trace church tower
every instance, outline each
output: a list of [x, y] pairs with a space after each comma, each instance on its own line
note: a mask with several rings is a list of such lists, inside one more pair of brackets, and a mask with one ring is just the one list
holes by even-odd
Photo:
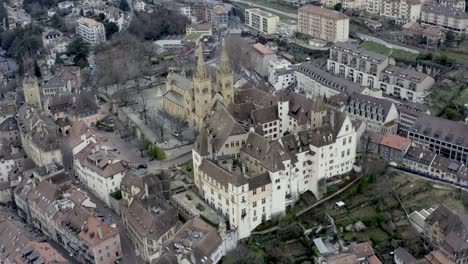
[[39, 109], [42, 109], [40, 90], [37, 78], [26, 75], [23, 80], [22, 84], [26, 103]]
[[200, 43], [198, 49], [198, 61], [196, 71], [193, 80], [194, 96], [195, 110], [195, 114], [194, 119], [195, 125], [199, 130], [202, 126], [203, 120], [208, 113], [209, 113], [212, 99], [212, 82], [207, 70], [205, 63], [202, 43]]
[[221, 64], [216, 77], [217, 86], [217, 90], [222, 96], [224, 105], [227, 106], [233, 102], [234, 92], [234, 77], [233, 72], [229, 64], [229, 59], [226, 50], [225, 41], [223, 37], [222, 41]]

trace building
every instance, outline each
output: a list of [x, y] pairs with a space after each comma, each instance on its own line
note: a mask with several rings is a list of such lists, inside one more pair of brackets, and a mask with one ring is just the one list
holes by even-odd
[[365, 4], [366, 4], [366, 12], [370, 13], [371, 14], [379, 14], [381, 10], [381, 6], [382, 0], [367, 0]]
[[468, 227], [466, 223], [467, 223], [468, 216], [463, 213], [458, 213], [453, 211], [444, 205], [440, 205], [425, 219], [424, 224], [423, 234], [434, 246], [439, 247], [442, 253], [450, 260], [456, 263], [462, 263], [467, 261], [467, 244], [468, 244], [466, 235]]
[[212, 36], [213, 32], [212, 31], [212, 24], [208, 23], [203, 23], [205, 24], [193, 24], [187, 25], [186, 30], [186, 36], [190, 38], [200, 38], [206, 36]]
[[348, 17], [342, 13], [319, 7], [310, 5], [306, 5], [298, 9], [298, 32], [304, 34], [308, 35], [314, 38], [321, 39], [334, 43], [347, 41], [349, 36], [349, 17]]
[[263, 77], [267, 77], [269, 74], [270, 61], [275, 61], [277, 60], [277, 56], [275, 52], [269, 47], [261, 43], [257, 43], [253, 45], [251, 52], [249, 52], [250, 57], [250, 61], [253, 68], [259, 75]]
[[277, 24], [279, 21], [279, 17], [270, 13], [269, 13], [257, 8], [253, 9], [245, 9], [245, 24], [250, 27], [256, 30], [265, 34], [275, 34], [277, 31]]
[[123, 201], [121, 205], [121, 213], [123, 222], [130, 238], [143, 259], [149, 262], [153, 261], [159, 257], [162, 250], [162, 245], [166, 244], [172, 238], [176, 231], [178, 222], [177, 213], [174, 209], [164, 202], [159, 202], [164, 200], [161, 182], [157, 175], [149, 173], [146, 169], [139, 169], [126, 174], [121, 183], [121, 189]]
[[16, 144], [20, 141], [18, 125], [16, 120], [14, 117], [10, 117], [6, 119], [1, 123], [0, 124], [0, 140], [3, 141], [12, 142], [10, 143]]
[[384, 135], [389, 134], [397, 134], [398, 125], [397, 121], [399, 116], [396, 106], [392, 102], [385, 99], [377, 98], [372, 96], [360, 94], [353, 94], [349, 96], [342, 94], [341, 94], [328, 98], [329, 105], [335, 106], [335, 108], [348, 114], [352, 121], [358, 120], [364, 123], [367, 130]]
[[[198, 61], [196, 70], [192, 79], [187, 78], [184, 74], [178, 74], [171, 71], [168, 75], [166, 81], [167, 92], [163, 96], [163, 105], [165, 112], [173, 117], [184, 121], [198, 128], [202, 127], [204, 118], [216, 103], [220, 102], [228, 106], [232, 101], [234, 97], [234, 76], [229, 61], [223, 40], [222, 45], [221, 60], [221, 64], [216, 74], [215, 85], [214, 86], [205, 64], [204, 56], [198, 56]], [[198, 54], [203, 54], [203, 47], [199, 44]]]
[[447, 158], [460, 161], [466, 165], [468, 165], [468, 141], [467, 137], [468, 133], [468, 125], [449, 120], [428, 115], [421, 115], [413, 124], [408, 134], [408, 138], [412, 140], [414, 146], [429, 150]]
[[421, 13], [422, 2], [419, 0], [381, 0], [381, 6], [380, 15], [383, 16], [394, 19], [399, 23], [415, 22], [419, 21]]
[[389, 135], [385, 135], [380, 143], [379, 154], [380, 157], [389, 162], [402, 163], [404, 157], [411, 145], [411, 140], [397, 135], [391, 134], [387, 134]]
[[217, 28], [224, 28], [228, 27], [228, 13], [229, 13], [224, 6], [218, 5], [213, 8], [211, 17], [212, 21], [211, 21], [213, 25]]
[[48, 264], [56, 263], [61, 264], [69, 263], [57, 250], [57, 249], [48, 242], [39, 242], [44, 239], [44, 236], [39, 236], [31, 231], [26, 224], [23, 223], [9, 212], [2, 210], [0, 212], [0, 248], [2, 248], [2, 254], [0, 254], [0, 262], [7, 264], [15, 263], [16, 264], [27, 264], [33, 262]]
[[330, 73], [357, 83], [370, 89], [379, 89], [383, 92], [398, 98], [406, 99], [413, 102], [417, 102], [422, 101], [427, 92], [435, 82], [433, 78], [427, 75], [411, 69], [404, 69], [393, 65], [396, 63], [390, 57], [365, 50], [353, 44], [345, 43], [336, 43], [330, 50], [330, 56], [327, 62], [327, 69]]
[[147, 4], [143, 1], [135, 1], [134, 3], [134, 7], [135, 11], [139, 12], [144, 11], [145, 11], [146, 5]]
[[294, 66], [296, 83], [296, 92], [305, 94], [309, 98], [329, 98], [342, 93], [350, 95], [354, 93], [359, 94], [369, 94], [370, 92], [369, 88], [363, 87], [356, 83], [346, 79], [338, 78], [334, 75], [310, 63], [302, 63], [302, 64]]
[[37, 108], [38, 109], [42, 109], [41, 98], [41, 93], [38, 82], [37, 78], [33, 76], [26, 74], [22, 82], [23, 89], [25, 100], [26, 103]]
[[[237, 243], [236, 237], [232, 235], [234, 232], [227, 232], [225, 223], [221, 222], [217, 228], [213, 227], [200, 218], [195, 217], [185, 223], [177, 232], [171, 240], [165, 243], [165, 246], [161, 247], [163, 256], [177, 256], [177, 261], [190, 264], [203, 263], [218, 263], [225, 254], [236, 247]], [[185, 241], [192, 241], [192, 246], [188, 250], [185, 248], [175, 246], [177, 245], [183, 245]]]
[[273, 86], [275, 90], [281, 90], [291, 86], [295, 84], [295, 79], [294, 70], [291, 63], [283, 58], [279, 60], [272, 60], [269, 62], [268, 79], [269, 83]]
[[118, 159], [114, 157], [95, 139], [91, 138], [86, 146], [87, 139], [83, 140], [85, 144], [81, 144], [73, 148], [73, 152], [74, 166], [75, 175], [80, 179], [82, 183], [88, 187], [103, 202], [110, 206], [110, 194], [119, 191], [122, 179], [128, 170], [128, 166], [127, 162]]
[[325, 6], [329, 8], [334, 8], [335, 5], [341, 2], [343, 10], [344, 9], [348, 9], [365, 10], [366, 8], [366, 1], [362, 0], [326, 0], [325, 2]]
[[457, 33], [464, 34], [468, 34], [468, 14], [462, 9], [446, 6], [434, 3], [426, 3], [422, 6], [421, 13], [421, 25], [434, 26]]
[[11, 203], [14, 201], [13, 196], [13, 190], [18, 184], [21, 178], [21, 172], [19, 169], [15, 159], [11, 153], [9, 153], [7, 149], [3, 148], [0, 151], [0, 204], [6, 205]]
[[78, 24], [76, 29], [77, 33], [77, 35], [81, 36], [82, 39], [89, 43], [93, 45], [98, 45], [103, 43], [107, 40], [106, 39], [105, 29], [103, 24], [92, 19], [83, 17], [79, 19]]
[[19, 132], [23, 148], [28, 157], [32, 159], [36, 165], [41, 166], [56, 162], [62, 163], [62, 152], [58, 132], [58, 128], [53, 120], [48, 117], [43, 115], [39, 110], [26, 104], [23, 104], [18, 111], [17, 121], [19, 128]]
[[282, 36], [289, 37], [290, 37], [294, 36], [297, 31], [297, 21], [293, 20], [288, 20], [290, 21], [279, 21], [277, 24], [277, 33]]
[[464, 0], [438, 0], [439, 4], [446, 7], [451, 7], [463, 10], [465, 10], [466, 6], [466, 1]]
[[298, 200], [300, 194], [310, 190], [317, 198], [322, 197], [326, 189], [326, 179], [351, 172], [355, 161], [357, 143], [356, 132], [349, 117], [342, 113], [326, 108], [324, 104], [318, 100], [313, 100], [293, 92], [289, 93], [279, 92], [274, 100], [266, 93], [257, 88], [238, 90], [229, 114], [221, 105], [208, 119], [206, 125], [201, 131], [193, 150], [194, 170], [194, 182], [202, 198], [211, 206], [228, 218], [231, 230], [236, 230], [239, 239], [248, 237], [253, 229], [261, 223], [284, 214], [287, 206]]

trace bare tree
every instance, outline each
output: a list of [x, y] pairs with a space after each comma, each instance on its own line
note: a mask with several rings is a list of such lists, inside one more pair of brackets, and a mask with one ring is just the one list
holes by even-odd
[[149, 124], [148, 123], [148, 117], [149, 107], [148, 102], [144, 94], [140, 94], [140, 99], [139, 103], [140, 111], [140, 118], [144, 120], [145, 125]]
[[164, 115], [164, 114], [159, 113], [153, 109], [150, 109], [148, 115], [148, 125], [153, 129], [158, 132], [159, 132], [159, 137], [160, 141], [164, 141], [165, 134], [164, 129], [164, 127], [166, 119]]

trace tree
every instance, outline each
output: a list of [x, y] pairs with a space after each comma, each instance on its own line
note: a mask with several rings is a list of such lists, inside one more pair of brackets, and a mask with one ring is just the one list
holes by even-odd
[[114, 22], [104, 23], [106, 35], [106, 39], [110, 39], [112, 35], [118, 32], [119, 30], [118, 26]]
[[84, 16], [84, 12], [82, 8], [81, 7], [79, 14], [80, 16]]
[[54, 14], [51, 19], [50, 23], [52, 27], [58, 30], [63, 31], [66, 29], [65, 24], [65, 22], [63, 18], [56, 14]]
[[129, 27], [129, 32], [135, 36], [140, 39], [149, 40], [155, 40], [159, 39], [164, 36], [171, 35], [176, 35], [185, 33], [186, 26], [189, 22], [186, 17], [174, 11], [169, 10], [164, 8], [160, 8], [151, 13], [151, 14], [139, 12], [135, 13], [135, 14]]
[[119, 8], [124, 12], [126, 12], [130, 11], [130, 7], [127, 1], [128, 0], [121, 0], [119, 4]]
[[230, 251], [225, 257], [223, 263], [228, 264], [248, 264], [252, 263], [261, 264], [265, 263], [264, 259], [258, 255], [256, 254], [245, 245], [243, 244], [237, 246], [234, 250]]
[[41, 78], [41, 71], [39, 66], [37, 62], [37, 60], [34, 60], [33, 66], [34, 68], [34, 73], [37, 78]]
[[88, 56], [90, 52], [90, 48], [89, 43], [85, 42], [81, 37], [77, 37], [68, 45], [67, 50], [67, 55], [74, 55], [74, 63], [78, 65], [78, 66], [82, 68], [88, 66], [87, 57]]
[[338, 3], [334, 5], [334, 10], [339, 11], [337, 12], [341, 12], [343, 10], [343, 6], [342, 3]]

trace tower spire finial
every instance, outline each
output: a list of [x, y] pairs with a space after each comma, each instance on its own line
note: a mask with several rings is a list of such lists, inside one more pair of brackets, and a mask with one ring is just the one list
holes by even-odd
[[204, 43], [200, 42], [198, 48], [198, 57], [197, 70], [195, 76], [200, 79], [204, 79], [208, 78], [208, 75], [205, 63], [204, 56], [203, 48], [203, 44]]
[[223, 38], [221, 42], [221, 64], [219, 70], [220, 73], [227, 74], [231, 73], [231, 69], [229, 63], [229, 58], [227, 54], [225, 43], [225, 39]]

